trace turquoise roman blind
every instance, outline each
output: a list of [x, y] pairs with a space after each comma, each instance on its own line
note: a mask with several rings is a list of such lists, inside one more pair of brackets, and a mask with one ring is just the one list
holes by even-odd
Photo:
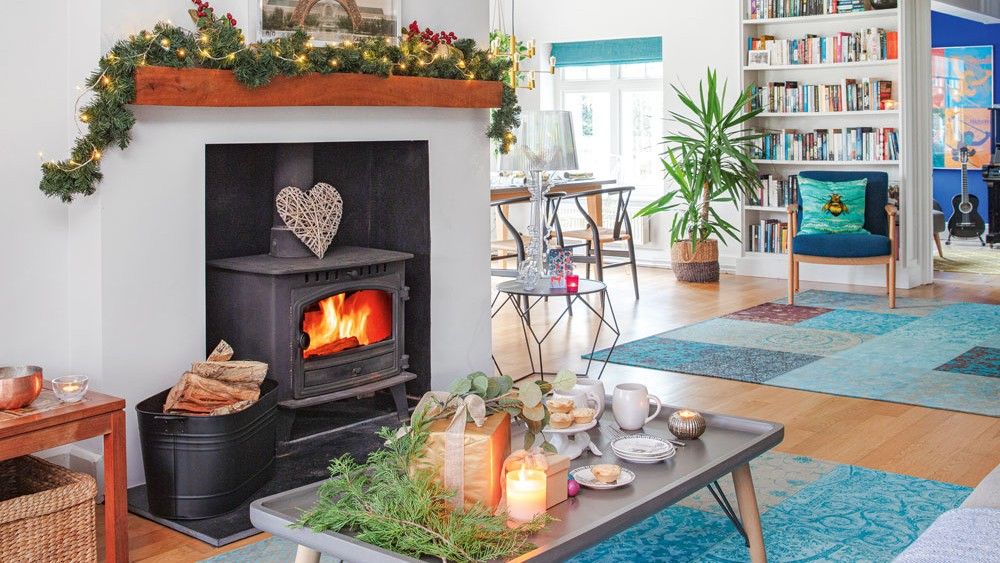
[[657, 62], [662, 61], [662, 37], [642, 37], [638, 38], [552, 43], [552, 54], [556, 59], [557, 67]]

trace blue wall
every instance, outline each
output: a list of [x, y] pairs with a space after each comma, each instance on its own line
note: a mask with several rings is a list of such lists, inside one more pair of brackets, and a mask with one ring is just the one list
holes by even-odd
[[[985, 45], [994, 45], [994, 103], [1000, 103], [1000, 75], [997, 71], [997, 58], [1000, 53], [1000, 24], [984, 24], [937, 12], [932, 12], [932, 47], [943, 47]], [[947, 217], [951, 212], [951, 200], [961, 190], [961, 172], [957, 170], [945, 170], [935, 169], [933, 173], [934, 187], [934, 198], [943, 206]], [[986, 219], [986, 187], [982, 180], [981, 170], [969, 169], [969, 192], [980, 197], [980, 212]]]

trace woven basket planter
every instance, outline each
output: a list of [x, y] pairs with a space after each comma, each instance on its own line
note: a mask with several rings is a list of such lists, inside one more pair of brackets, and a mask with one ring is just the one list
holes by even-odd
[[684, 282], [717, 282], [719, 278], [718, 241], [707, 239], [699, 243], [693, 253], [690, 240], [684, 240], [674, 243], [671, 248], [671, 267], [677, 280]]
[[0, 462], [0, 553], [3, 561], [35, 561], [81, 563], [97, 561], [95, 510], [96, 485], [93, 478], [31, 456], [25, 456]]

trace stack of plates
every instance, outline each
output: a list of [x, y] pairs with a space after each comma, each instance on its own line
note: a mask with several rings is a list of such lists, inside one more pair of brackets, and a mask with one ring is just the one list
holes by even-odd
[[617, 456], [625, 461], [648, 464], [661, 462], [675, 456], [676, 448], [670, 443], [658, 437], [641, 434], [620, 437], [611, 442], [612, 449]]

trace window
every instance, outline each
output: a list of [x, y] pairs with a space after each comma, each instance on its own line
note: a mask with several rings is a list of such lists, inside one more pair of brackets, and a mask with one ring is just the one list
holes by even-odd
[[650, 62], [614, 65], [569, 66], [558, 69], [555, 83], [555, 104], [557, 108], [571, 111], [573, 117], [580, 168], [602, 178], [616, 178], [619, 183], [637, 187], [632, 198], [634, 202], [647, 202], [662, 195], [664, 186], [659, 157], [663, 123], [662, 62]]

